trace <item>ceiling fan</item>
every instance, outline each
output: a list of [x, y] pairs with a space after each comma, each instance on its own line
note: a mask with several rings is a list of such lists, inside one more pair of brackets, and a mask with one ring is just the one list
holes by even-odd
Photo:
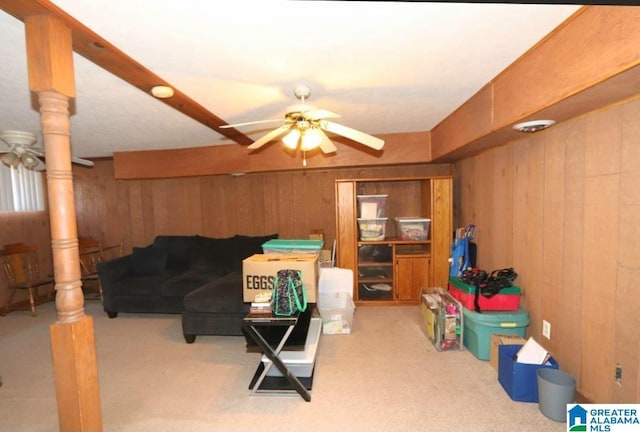
[[[5, 143], [5, 148], [0, 146], [0, 153], [5, 153], [0, 159], [6, 166], [18, 167], [21, 163], [25, 168], [33, 170], [41, 171], [46, 168], [40, 157], [44, 156], [44, 149], [37, 147], [33, 147], [37, 140], [37, 136], [32, 133], [12, 130], [0, 132], [0, 143]], [[71, 157], [71, 161], [78, 164], [91, 167], [95, 165], [92, 161], [75, 157]]]
[[[303, 153], [319, 147], [323, 153], [332, 153], [338, 150], [326, 134], [325, 131], [340, 135], [376, 150], [381, 150], [385, 144], [383, 140], [354, 129], [332, 122], [326, 119], [337, 118], [341, 115], [306, 104], [305, 101], [311, 94], [310, 88], [305, 85], [297, 85], [294, 90], [294, 94], [300, 103], [288, 107], [284, 119], [284, 123], [279, 127], [269, 132], [248, 146], [248, 150], [255, 150], [284, 135], [282, 140], [287, 148], [294, 150], [299, 147]], [[236, 127], [268, 122], [283, 121], [279, 119], [270, 119], [220, 126], [224, 128]], [[302, 162], [306, 167], [306, 157]]]

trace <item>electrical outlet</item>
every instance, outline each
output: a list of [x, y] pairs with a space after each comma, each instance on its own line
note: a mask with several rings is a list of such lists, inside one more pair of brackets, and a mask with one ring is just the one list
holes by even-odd
[[615, 380], [617, 384], [621, 384], [622, 376], [622, 366], [618, 364], [616, 365], [615, 376]]
[[544, 338], [550, 339], [551, 337], [551, 325], [549, 321], [543, 320], [542, 323], [542, 334]]

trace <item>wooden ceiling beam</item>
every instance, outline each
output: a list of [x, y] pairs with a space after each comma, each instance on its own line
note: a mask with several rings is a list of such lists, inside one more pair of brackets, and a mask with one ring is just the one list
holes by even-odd
[[52, 15], [71, 29], [73, 50], [78, 54], [147, 94], [151, 94], [151, 88], [155, 86], [168, 86], [174, 88], [174, 96], [159, 101], [168, 105], [187, 116], [214, 130], [224, 136], [239, 144], [248, 145], [254, 143], [251, 138], [234, 128], [220, 128], [228, 123], [186, 95], [169, 83], [142, 65], [52, 3], [46, 0], [0, 0], [0, 8], [9, 14], [24, 22], [26, 17], [32, 15]]

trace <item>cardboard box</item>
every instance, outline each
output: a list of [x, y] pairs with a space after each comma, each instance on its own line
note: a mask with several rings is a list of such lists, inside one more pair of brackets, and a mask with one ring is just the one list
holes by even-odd
[[548, 362], [543, 365], [522, 363], [516, 362], [515, 357], [522, 345], [505, 345], [499, 345], [499, 356], [498, 379], [501, 385], [512, 400], [523, 402], [538, 402], [537, 371], [542, 368], [547, 368], [560, 369], [558, 364], [552, 356]]
[[302, 271], [302, 282], [306, 292], [308, 303], [317, 303], [318, 269], [318, 255], [314, 254], [256, 254], [243, 260], [243, 298], [244, 302], [254, 302], [255, 294], [259, 292], [271, 291], [274, 287], [276, 276], [278, 271], [284, 269], [293, 269]]
[[497, 372], [498, 371], [499, 349], [499, 345], [523, 345], [526, 341], [526, 339], [516, 334], [491, 334], [490, 339], [490, 357], [489, 362]]

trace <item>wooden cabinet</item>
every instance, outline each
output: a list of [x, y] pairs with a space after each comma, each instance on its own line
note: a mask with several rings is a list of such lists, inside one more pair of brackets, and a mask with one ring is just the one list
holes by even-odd
[[[452, 177], [410, 177], [408, 178], [358, 179], [336, 180], [337, 266], [354, 270], [354, 299], [357, 304], [416, 304], [419, 300], [421, 287], [446, 286], [449, 273], [449, 260], [452, 237]], [[359, 212], [358, 195], [386, 195], [386, 230], [384, 239], [372, 241], [361, 238], [358, 225]], [[429, 236], [425, 239], [415, 240], [403, 239], [395, 224], [395, 217], [412, 217], [430, 219]]]

